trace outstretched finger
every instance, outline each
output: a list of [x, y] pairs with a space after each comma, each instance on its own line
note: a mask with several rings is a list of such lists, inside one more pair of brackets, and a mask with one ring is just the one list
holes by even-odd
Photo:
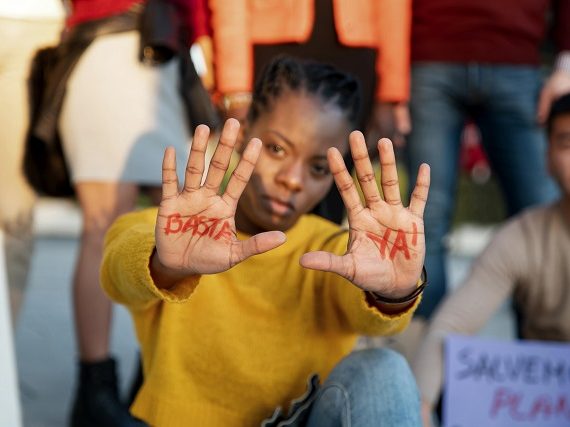
[[333, 147], [328, 149], [327, 156], [330, 169], [343, 201], [347, 209], [348, 218], [351, 218], [363, 209], [354, 181], [348, 171], [339, 150]]
[[281, 245], [286, 241], [286, 237], [284, 233], [279, 231], [271, 231], [257, 234], [244, 241], [235, 241], [232, 245], [231, 259], [230, 261], [232, 266], [237, 264], [252, 256], [266, 252], [275, 248]]
[[190, 153], [187, 164], [185, 176], [184, 190], [186, 191], [199, 189], [204, 171], [205, 165], [205, 154], [208, 143], [209, 133], [210, 135], [209, 128], [205, 125], [199, 125], [195, 130]]
[[224, 176], [228, 168], [233, 150], [239, 131], [239, 122], [235, 119], [231, 118], [226, 121], [219, 141], [214, 154], [210, 163], [206, 180], [204, 184], [205, 187], [214, 191], [217, 193], [222, 182]]
[[335, 273], [340, 275], [351, 281], [354, 281], [355, 272], [354, 265], [351, 261], [350, 255], [339, 256], [325, 251], [317, 251], [306, 253], [301, 257], [300, 262], [301, 266], [311, 269]]
[[427, 201], [429, 191], [430, 183], [430, 169], [429, 165], [424, 163], [425, 164], [420, 165], [416, 182], [414, 189], [411, 195], [409, 208], [412, 213], [419, 217], [423, 217], [423, 215]]
[[226, 201], [235, 205], [240, 197], [248, 182], [254, 169], [256, 163], [263, 143], [258, 138], [254, 138], [248, 143], [238, 164], [231, 176], [224, 195], [224, 199], [230, 199]]
[[167, 147], [164, 154], [163, 158], [162, 167], [162, 198], [163, 200], [175, 198], [178, 196], [178, 179], [176, 171], [176, 155], [174, 147]]
[[366, 204], [369, 208], [379, 203], [382, 201], [378, 188], [374, 172], [368, 153], [368, 151], [364, 137], [362, 133], [358, 131], [355, 131], [350, 134], [349, 140], [352, 157], [354, 161], [357, 177], [365, 199]]
[[401, 205], [401, 200], [397, 170], [395, 156], [391, 140], [383, 137], [378, 143], [378, 148], [380, 156], [381, 174], [381, 184], [385, 202], [391, 205]]

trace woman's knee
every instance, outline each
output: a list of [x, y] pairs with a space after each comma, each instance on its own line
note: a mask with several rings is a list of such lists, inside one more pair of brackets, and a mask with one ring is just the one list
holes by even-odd
[[404, 387], [414, 393], [416, 387], [412, 372], [405, 358], [400, 354], [392, 350], [383, 348], [372, 348], [353, 352], [343, 359], [335, 368], [329, 377], [330, 381], [346, 384], [350, 383], [355, 384], [366, 384], [365, 389], [373, 384], [377, 387]]
[[384, 420], [386, 425], [393, 426], [420, 426], [420, 416], [419, 397], [415, 381], [405, 358], [395, 351], [383, 349], [369, 349], [353, 352], [345, 358], [337, 365], [323, 385], [323, 389], [319, 401], [319, 410], [325, 403], [329, 403], [328, 407], [337, 407], [337, 419], [350, 419], [350, 423], [341, 423], [337, 425], [359, 425], [368, 426], [380, 419]]
[[364, 371], [370, 374], [385, 374], [385, 371], [396, 371], [409, 370], [408, 364], [403, 356], [399, 353], [393, 350], [386, 348], [371, 348], [352, 352], [339, 363], [340, 368], [345, 365], [352, 371]]
[[137, 187], [133, 185], [121, 184], [83, 184], [77, 188], [82, 212], [82, 218], [83, 222], [82, 231], [82, 238], [97, 244], [102, 244], [106, 232], [111, 225], [120, 215], [133, 209], [135, 205], [138, 192]]
[[100, 204], [84, 204], [81, 206], [82, 210], [83, 230], [84, 233], [90, 235], [97, 235], [104, 234], [106, 230], [110, 226], [117, 216], [116, 207], [105, 203]]

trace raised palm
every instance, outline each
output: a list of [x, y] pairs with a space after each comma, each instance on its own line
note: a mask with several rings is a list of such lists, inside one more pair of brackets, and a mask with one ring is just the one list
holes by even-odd
[[363, 136], [360, 132], [353, 132], [350, 137], [350, 147], [361, 189], [366, 203], [362, 204], [353, 179], [348, 172], [339, 151], [334, 148], [329, 149], [328, 160], [336, 183], [347, 209], [349, 225], [349, 241], [346, 253], [342, 256], [320, 251], [306, 254], [301, 258], [301, 263], [304, 267], [337, 273], [343, 276], [362, 289], [377, 292], [387, 297], [397, 298], [410, 294], [415, 287], [422, 270], [425, 252], [423, 215], [429, 188], [429, 167], [425, 164], [420, 167], [416, 184], [409, 207], [403, 207], [401, 200], [395, 159], [392, 143], [387, 139], [380, 140], [378, 144], [381, 168], [381, 182], [384, 200], [380, 195]]
[[252, 173], [261, 148], [261, 141], [257, 139], [250, 141], [229, 181], [224, 193], [219, 195], [221, 182], [228, 168], [239, 130], [239, 121], [230, 118], [226, 123], [203, 184], [202, 179], [205, 167], [205, 152], [208, 144], [209, 130], [205, 125], [198, 126], [195, 133], [185, 175], [184, 188], [179, 193], [179, 187], [174, 150], [169, 148], [165, 153], [163, 163], [163, 172], [162, 199], [159, 209], [155, 231], [157, 254], [161, 264], [180, 273], [187, 274], [205, 274], [222, 272], [249, 257], [275, 248], [285, 241], [284, 233], [274, 231], [258, 234], [244, 241], [237, 240], [234, 216], [238, 200]]

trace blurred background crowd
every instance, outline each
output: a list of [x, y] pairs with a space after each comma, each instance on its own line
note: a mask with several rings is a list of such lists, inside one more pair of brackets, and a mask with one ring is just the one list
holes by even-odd
[[[16, 364], [50, 364], [43, 341], [34, 339], [20, 313], [36, 307], [43, 313], [64, 308], [73, 313], [50, 339], [62, 341], [66, 373], [75, 375], [69, 384], [44, 385], [44, 390], [70, 389], [49, 412], [33, 411], [34, 403], [41, 407], [42, 394], [34, 396], [34, 384], [43, 374], [20, 379], [24, 425], [111, 425], [92, 420], [106, 411], [117, 426], [139, 425], [128, 413], [129, 397], [117, 390], [117, 370], [130, 386], [137, 352], [125, 317], [118, 321], [131, 336], [121, 350], [130, 354], [129, 370], [112, 357], [112, 305], [99, 287], [99, 272], [105, 232], [119, 215], [160, 201], [161, 163], [165, 147], [175, 146], [182, 171], [195, 126], [204, 122], [216, 130], [224, 118], [246, 119], [253, 83], [263, 68], [275, 55], [286, 54], [330, 63], [359, 77], [363, 100], [358, 121], [372, 150], [379, 137], [390, 137], [397, 147], [403, 194], [422, 162], [431, 165], [432, 178], [425, 220], [429, 286], [407, 332], [387, 340], [362, 339], [362, 346], [388, 345], [405, 354], [417, 375], [424, 405], [426, 426], [437, 421], [438, 386], [434, 390], [433, 365], [414, 362], [432, 321], [451, 288], [448, 284], [450, 238], [464, 224], [495, 225], [533, 206], [546, 205], [568, 195], [547, 156], [547, 124], [553, 103], [570, 92], [570, 0], [64, 0], [0, 0], [0, 218], [6, 279], [11, 321], [17, 343]], [[344, 222], [343, 204], [333, 189], [314, 211], [336, 223]], [[56, 198], [55, 219], [43, 226], [52, 239], [38, 239], [38, 220]], [[569, 341], [570, 332], [567, 326], [557, 334], [519, 333], [520, 338]], [[50, 228], [72, 230], [73, 243], [62, 251]], [[564, 303], [557, 313], [567, 320], [570, 313], [570, 289], [559, 290]], [[27, 296], [26, 290], [32, 282], [56, 291]], [[467, 234], [466, 246], [482, 249], [480, 232]], [[489, 319], [480, 319], [476, 327], [466, 320], [465, 333], [472, 333]], [[512, 278], [513, 286], [496, 305], [509, 298], [518, 279]], [[570, 210], [565, 210], [562, 222], [570, 227]], [[48, 280], [71, 281], [49, 285]], [[39, 266], [38, 256], [50, 265]], [[544, 307], [533, 308], [536, 316]]]

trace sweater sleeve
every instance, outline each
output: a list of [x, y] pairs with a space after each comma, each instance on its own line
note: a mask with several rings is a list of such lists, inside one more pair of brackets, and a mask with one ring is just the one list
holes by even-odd
[[378, 79], [376, 98], [381, 101], [390, 102], [401, 102], [409, 100], [410, 82], [410, 46], [412, 11], [411, 0], [379, 0], [378, 5], [377, 19], [378, 27], [378, 40], [379, 54], [377, 60], [376, 68]]
[[[339, 313], [346, 328], [352, 332], [363, 335], [392, 335], [403, 331], [408, 326], [413, 314], [420, 302], [420, 298], [409, 308], [404, 312], [393, 315], [386, 314], [368, 304], [365, 292], [344, 278], [334, 273], [325, 273], [324, 286], [329, 295], [333, 305], [338, 309], [334, 310]], [[336, 234], [323, 245], [323, 250], [341, 255], [346, 251], [348, 236], [346, 232]]]
[[111, 227], [106, 236], [100, 277], [103, 289], [112, 300], [133, 309], [145, 309], [160, 301], [175, 302], [183, 302], [189, 298], [199, 281], [199, 277], [190, 277], [177, 285], [174, 289], [166, 290], [160, 289], [155, 285], [150, 273], [149, 264], [155, 246], [154, 231], [157, 209], [150, 209], [144, 211], [127, 214], [119, 218]]
[[471, 271], [461, 287], [447, 297], [437, 310], [424, 340], [412, 364], [422, 399], [428, 403], [435, 404], [441, 392], [444, 370], [444, 357], [443, 346], [446, 336], [450, 334], [473, 334], [480, 330], [506, 300], [510, 297], [517, 282], [525, 275], [528, 257], [521, 223], [515, 219], [503, 226], [473, 265]]
[[251, 91], [253, 80], [253, 53], [250, 35], [248, 28], [249, 14], [246, 0], [209, 0], [211, 13], [215, 58], [215, 69], [217, 89], [222, 94]]

